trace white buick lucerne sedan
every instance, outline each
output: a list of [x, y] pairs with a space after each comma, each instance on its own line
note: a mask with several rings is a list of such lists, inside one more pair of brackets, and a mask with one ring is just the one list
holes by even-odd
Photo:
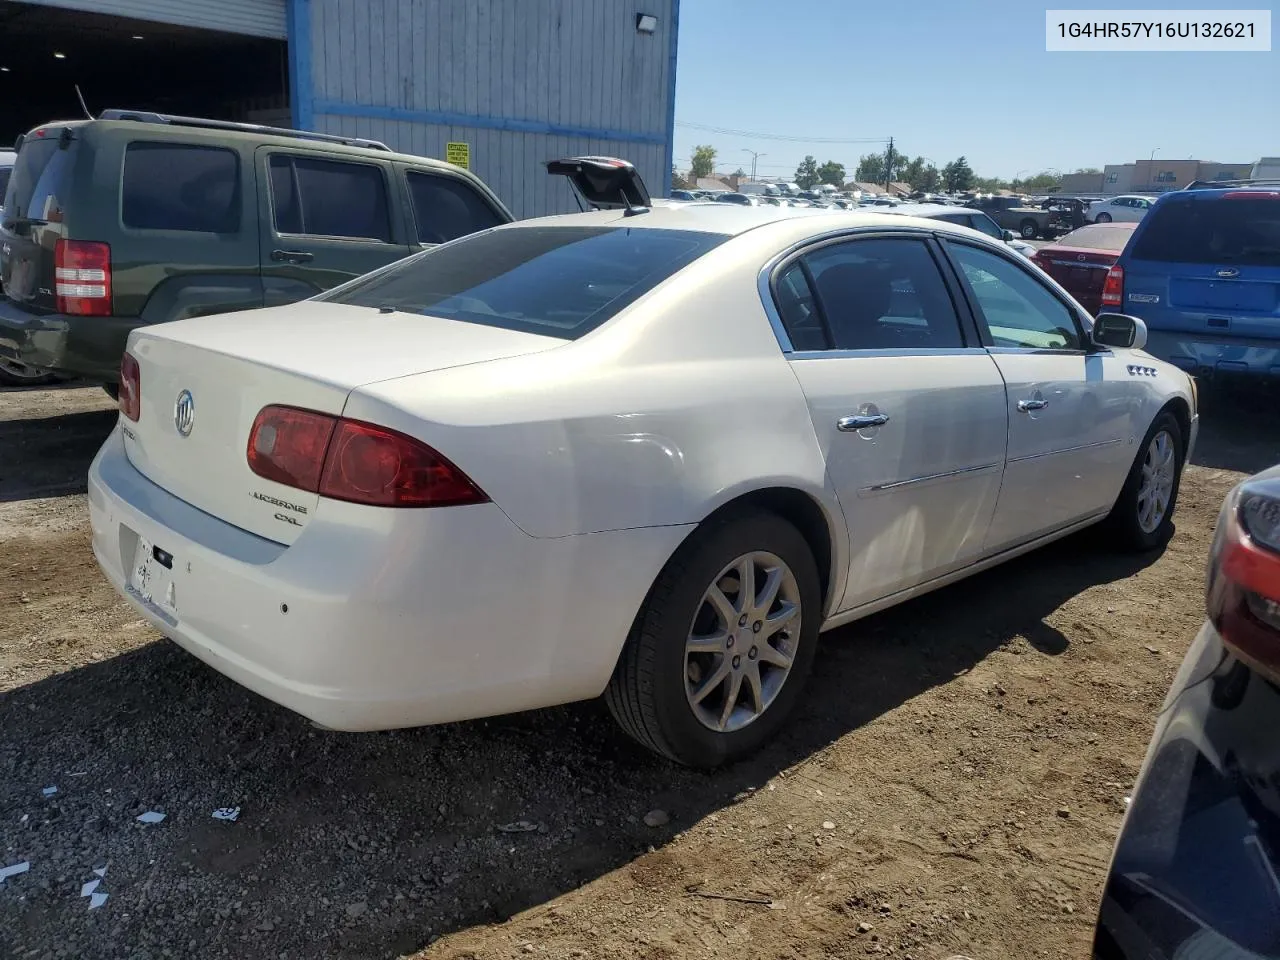
[[139, 328], [123, 361], [119, 423], [92, 464], [88, 485], [95, 556], [112, 583], [159, 630], [230, 678], [332, 729], [362, 731], [455, 721], [601, 696], [636, 740], [682, 763], [709, 766], [744, 755], [777, 731], [801, 698], [819, 634], [1102, 521], [1118, 545], [1150, 550], [1169, 535], [1182, 466], [1197, 436], [1196, 392], [1188, 375], [1143, 353], [1143, 322], [1111, 313], [1094, 320], [1057, 285], [1002, 243], [961, 226], [895, 215], [713, 204], [603, 210], [511, 224], [448, 243], [295, 305]]

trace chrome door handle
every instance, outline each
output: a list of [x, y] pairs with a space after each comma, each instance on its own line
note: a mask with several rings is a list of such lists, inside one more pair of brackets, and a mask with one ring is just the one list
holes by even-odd
[[837, 422], [837, 429], [842, 432], [854, 432], [864, 429], [882, 426], [891, 419], [887, 414], [876, 414], [874, 415], [859, 415], [842, 417]]
[[1018, 410], [1022, 412], [1034, 411], [1043, 409], [1048, 406], [1049, 401], [1045, 399], [1033, 399], [1031, 400], [1022, 400], [1018, 401], [1017, 406]]
[[286, 262], [292, 264], [299, 264], [309, 262], [313, 260], [313, 254], [306, 251], [276, 249], [271, 252], [270, 259], [275, 262]]

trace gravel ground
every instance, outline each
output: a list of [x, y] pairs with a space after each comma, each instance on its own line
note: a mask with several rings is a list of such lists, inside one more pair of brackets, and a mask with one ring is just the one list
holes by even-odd
[[[1274, 397], [1208, 394], [1202, 447], [1185, 477], [1175, 539], [1162, 553], [1137, 559], [1108, 553], [1093, 535], [1076, 537], [961, 584], [827, 636], [798, 722], [757, 759], [711, 775], [677, 769], [630, 746], [596, 702], [487, 721], [376, 735], [328, 733], [236, 686], [159, 637], [106, 586], [89, 553], [83, 478], [90, 457], [115, 420], [108, 400], [95, 388], [0, 392], [0, 867], [27, 861], [31, 869], [0, 884], [0, 955], [7, 957], [602, 957], [852, 957], [878, 953], [928, 960], [959, 952], [980, 960], [1013, 956], [1086, 957], [1107, 857], [1160, 700], [1201, 618], [1204, 560], [1221, 497], [1240, 476], [1280, 460]], [[95, 879], [106, 903], [92, 908], [81, 887]], [[234, 823], [211, 817], [224, 807], [241, 808]], [[136, 820], [148, 810], [166, 814], [159, 824]]]

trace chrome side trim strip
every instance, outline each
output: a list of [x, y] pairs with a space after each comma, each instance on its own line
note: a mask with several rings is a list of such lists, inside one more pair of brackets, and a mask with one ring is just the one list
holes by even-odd
[[915, 477], [872, 486], [859, 489], [858, 497], [870, 496], [910, 486], [962, 476], [967, 476], [997, 469], [1002, 466], [1001, 461], [987, 464], [972, 466], [949, 471]]
[[1026, 456], [1011, 458], [1006, 462], [1013, 464], [1028, 461], [1095, 448], [1103, 447], [1123, 442], [1121, 437], [1107, 440], [1094, 442]]

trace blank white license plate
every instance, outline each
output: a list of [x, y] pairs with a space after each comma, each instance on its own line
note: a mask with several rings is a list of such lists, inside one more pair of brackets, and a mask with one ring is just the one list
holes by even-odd
[[176, 625], [176, 594], [173, 576], [173, 555], [139, 535], [134, 561], [129, 580], [129, 592], [168, 623]]

